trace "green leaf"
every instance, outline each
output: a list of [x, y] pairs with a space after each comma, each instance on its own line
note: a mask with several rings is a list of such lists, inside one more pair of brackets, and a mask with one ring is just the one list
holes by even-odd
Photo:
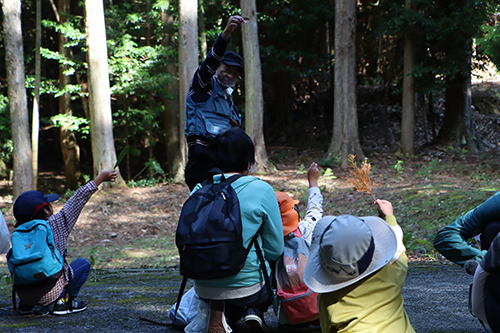
[[130, 148], [130, 147], [128, 144], [121, 152], [113, 169], [116, 169], [128, 152]]

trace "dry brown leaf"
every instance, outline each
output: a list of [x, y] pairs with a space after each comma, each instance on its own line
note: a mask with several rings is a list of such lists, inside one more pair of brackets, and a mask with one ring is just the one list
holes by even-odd
[[372, 191], [378, 184], [378, 182], [373, 182], [369, 176], [371, 169], [371, 164], [365, 160], [359, 168], [355, 160], [355, 155], [350, 154], [348, 158], [350, 164], [349, 171], [351, 175], [347, 177], [347, 181], [348, 181], [355, 187], [358, 192], [364, 192], [369, 194], [376, 200], [375, 196], [373, 195]]

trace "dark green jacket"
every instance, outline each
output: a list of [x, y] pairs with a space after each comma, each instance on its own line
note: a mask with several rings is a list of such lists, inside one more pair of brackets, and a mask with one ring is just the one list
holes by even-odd
[[467, 260], [474, 259], [479, 261], [483, 258], [487, 251], [474, 248], [472, 244], [466, 240], [480, 234], [488, 223], [496, 221], [500, 221], [500, 190], [483, 203], [459, 218], [438, 232], [434, 240], [434, 247], [444, 256], [448, 259], [462, 266], [464, 265]]

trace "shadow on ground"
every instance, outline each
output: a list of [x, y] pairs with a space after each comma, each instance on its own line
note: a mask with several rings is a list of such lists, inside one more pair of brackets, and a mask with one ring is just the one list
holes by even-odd
[[[94, 272], [82, 289], [81, 296], [87, 303], [88, 309], [84, 312], [63, 316], [48, 315], [43, 317], [34, 315], [20, 316], [12, 310], [9, 285], [3, 279], [0, 284], [0, 332], [15, 333], [68, 331], [75, 332], [182, 332], [175, 328], [158, 324], [158, 323], [169, 324], [168, 311], [176, 299], [180, 279], [177, 271], [173, 269], [129, 269], [127, 270], [110, 270]], [[468, 288], [473, 278], [465, 274], [462, 268], [455, 265], [438, 263], [411, 263], [404, 289], [405, 307], [416, 332], [484, 332], [483, 328], [467, 309]], [[271, 310], [267, 312], [266, 319], [273, 333], [277, 331], [277, 321]], [[232, 329], [236, 333], [246, 333], [246, 327], [241, 323]], [[140, 319], [145, 318], [157, 322], [157, 324]], [[4, 276], [7, 272], [2, 268], [0, 275]]]

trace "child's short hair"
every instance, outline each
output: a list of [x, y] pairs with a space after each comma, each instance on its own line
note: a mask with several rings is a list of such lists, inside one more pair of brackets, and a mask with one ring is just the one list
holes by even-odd
[[237, 127], [234, 127], [221, 133], [214, 138], [209, 145], [209, 159], [213, 167], [217, 167], [223, 172], [242, 172], [248, 169], [248, 164], [253, 165], [255, 162], [255, 148], [253, 143], [249, 136], [241, 129]]

